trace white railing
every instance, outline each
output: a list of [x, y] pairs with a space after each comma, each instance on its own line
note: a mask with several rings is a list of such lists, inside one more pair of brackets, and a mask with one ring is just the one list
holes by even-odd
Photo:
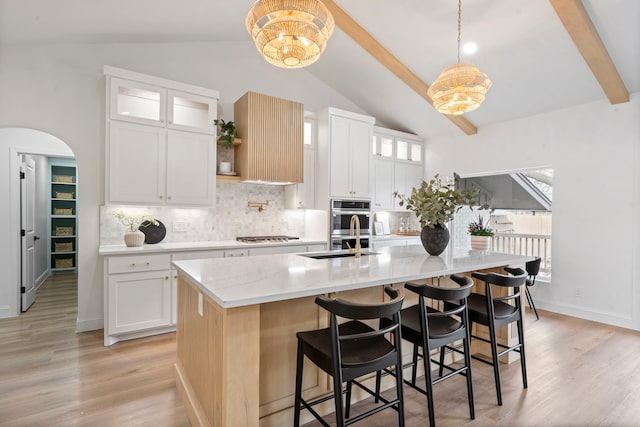
[[519, 234], [513, 233], [496, 233], [493, 238], [492, 247], [493, 251], [518, 255], [523, 255], [538, 256], [542, 259], [540, 271], [540, 275], [551, 276], [551, 244], [552, 240], [550, 235]]

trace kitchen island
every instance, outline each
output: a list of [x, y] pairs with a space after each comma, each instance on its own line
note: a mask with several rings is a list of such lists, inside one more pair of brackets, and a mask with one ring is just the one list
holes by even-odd
[[[475, 251], [456, 254], [449, 251], [439, 257], [429, 256], [419, 244], [410, 246], [381, 248], [374, 253], [357, 258], [353, 257], [318, 259], [296, 254], [266, 255], [243, 259], [208, 259], [177, 261], [173, 263], [178, 270], [178, 311], [176, 381], [193, 425], [216, 426], [270, 426], [291, 425], [295, 374], [296, 332], [328, 326], [328, 316], [314, 303], [315, 295], [336, 294], [353, 301], [381, 302], [384, 298], [383, 286], [421, 279], [437, 279], [451, 274], [478, 271], [499, 271], [506, 265], [523, 266], [531, 257]], [[306, 369], [303, 384], [305, 396], [320, 395], [329, 392], [328, 377], [312, 367]], [[333, 403], [329, 402], [320, 412], [331, 412]]]

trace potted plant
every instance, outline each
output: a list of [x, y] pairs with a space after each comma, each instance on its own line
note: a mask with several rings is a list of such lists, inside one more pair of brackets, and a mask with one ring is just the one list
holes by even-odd
[[125, 233], [124, 240], [127, 247], [134, 247], [143, 245], [146, 235], [139, 230], [140, 227], [146, 227], [150, 225], [159, 225], [158, 221], [153, 216], [140, 214], [136, 215], [128, 214], [121, 210], [117, 210], [112, 213], [123, 225], [127, 226], [127, 229]]
[[228, 148], [232, 146], [234, 141], [237, 136], [237, 132], [236, 127], [233, 121], [226, 122], [222, 119], [215, 119], [214, 123], [219, 129], [219, 134], [218, 139], [222, 144], [222, 146]]
[[469, 223], [468, 230], [471, 236], [471, 245], [472, 249], [481, 250], [488, 250], [490, 245], [491, 239], [494, 235], [494, 231], [489, 227], [489, 220], [485, 224], [483, 216], [478, 215], [478, 219]]
[[454, 172], [452, 181], [443, 182], [438, 173], [428, 182], [423, 180], [419, 187], [414, 187], [409, 197], [394, 191], [394, 196], [400, 199], [399, 205], [413, 211], [419, 220], [422, 228], [421, 237], [422, 244], [430, 255], [439, 255], [444, 251], [449, 241], [450, 235], [446, 225], [461, 208], [466, 205], [472, 209], [473, 205], [479, 205], [478, 199], [479, 191], [474, 185], [471, 189], [459, 189], [460, 176]]

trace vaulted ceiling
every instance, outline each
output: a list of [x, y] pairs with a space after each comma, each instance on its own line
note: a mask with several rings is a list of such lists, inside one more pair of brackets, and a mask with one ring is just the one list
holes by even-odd
[[[609, 83], [632, 94], [640, 90], [640, 0], [462, 0], [462, 42], [475, 41], [479, 50], [472, 56], [463, 55], [461, 61], [474, 63], [494, 81], [484, 104], [476, 111], [464, 115], [464, 119], [480, 132], [487, 125], [608, 98], [605, 92]], [[9, 44], [139, 42], [166, 42], [251, 41], [245, 29], [244, 18], [253, 0], [117, 0], [101, 1], [79, 0], [0, 0], [0, 45]], [[421, 93], [374, 57], [352, 38], [354, 25], [344, 25], [344, 19], [339, 22], [323, 56], [307, 70], [379, 120], [384, 125], [429, 137], [455, 132], [474, 133], [436, 112]], [[327, 3], [342, 10], [420, 82], [430, 85], [442, 70], [456, 61], [457, 0], [335, 0]], [[610, 56], [611, 65], [603, 64], [603, 51]], [[611, 68], [619, 74], [618, 82], [611, 74]], [[581, 7], [586, 17], [580, 15]]]

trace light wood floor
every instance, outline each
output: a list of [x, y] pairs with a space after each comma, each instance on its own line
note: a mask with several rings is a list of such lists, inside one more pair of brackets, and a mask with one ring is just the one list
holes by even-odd
[[[175, 360], [175, 333], [119, 343], [109, 347], [103, 347], [102, 331], [76, 334], [77, 299], [76, 276], [58, 275], [49, 279], [39, 290], [36, 303], [29, 311], [17, 318], [0, 320], [0, 426], [189, 426], [187, 416], [174, 384], [172, 367]], [[469, 420], [464, 378], [454, 378], [435, 386], [437, 424], [441, 426], [471, 425], [534, 426], [640, 426], [640, 333], [542, 311], [538, 322], [531, 313], [527, 313], [526, 336], [529, 388], [523, 390], [518, 363], [501, 367], [504, 405], [497, 407], [491, 368], [475, 361], [473, 367], [476, 420]], [[422, 426], [428, 423], [424, 397], [411, 389], [405, 388], [407, 427]], [[396, 425], [395, 411], [385, 411], [356, 425], [371, 427]]]

